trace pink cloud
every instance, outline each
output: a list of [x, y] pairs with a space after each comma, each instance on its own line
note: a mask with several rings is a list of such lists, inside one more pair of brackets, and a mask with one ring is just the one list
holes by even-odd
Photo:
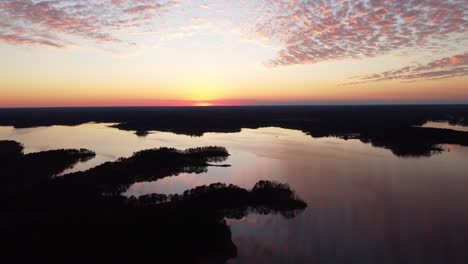
[[[433, 46], [435, 40], [442, 40], [452, 35], [463, 36], [467, 29], [468, 23], [466, 8], [466, 0], [441, 1], [437, 0], [410, 0], [406, 1], [394, 0], [372, 0], [368, 1], [358, 0], [345, 0], [341, 1], [327, 0], [262, 0], [261, 9], [265, 15], [259, 18], [257, 22], [257, 30], [259, 34], [278, 41], [283, 44], [283, 48], [277, 53], [277, 57], [267, 63], [271, 66], [314, 63], [329, 60], [355, 58], [372, 57], [407, 48]], [[443, 47], [443, 41], [439, 41], [437, 49]]]
[[432, 61], [424, 65], [408, 66], [402, 68], [369, 75], [356, 77], [357, 81], [350, 82], [342, 85], [351, 85], [382, 81], [391, 80], [413, 81], [420, 79], [441, 79], [464, 76], [468, 76], [468, 52], [463, 54], [461, 54]]
[[[169, 8], [177, 5], [178, 1], [120, 0], [70, 0], [62, 1], [0, 0], [0, 21], [8, 21], [8, 23], [0, 23], [0, 35], [4, 36], [0, 40], [12, 44], [19, 44], [34, 45], [45, 43], [44, 45], [62, 47], [68, 44], [63, 38], [81, 38], [100, 43], [112, 42], [121, 44], [122, 40], [115, 36], [115, 32], [122, 29], [148, 24], [150, 20]], [[48, 38], [41, 38], [40, 35], [48, 35]]]

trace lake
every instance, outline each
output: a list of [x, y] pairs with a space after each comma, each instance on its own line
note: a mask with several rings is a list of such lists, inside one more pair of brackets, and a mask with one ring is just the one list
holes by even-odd
[[238, 256], [228, 263], [458, 263], [468, 263], [468, 148], [455, 145], [442, 145], [445, 151], [426, 157], [397, 157], [389, 149], [375, 147], [355, 139], [346, 140], [332, 137], [314, 138], [300, 131], [270, 127], [255, 129], [243, 129], [238, 133], [205, 133], [201, 138], [155, 131], [144, 137], [140, 137], [131, 132], [111, 128], [109, 124], [90, 123], [77, 126], [57, 126], [16, 129], [9, 127], [0, 127], [0, 140], [8, 139], [18, 141], [24, 145], [26, 153], [63, 148], [86, 148], [96, 152], [96, 158], [78, 164], [64, 173], [88, 169], [104, 162], [131, 156], [133, 152], [145, 149], [163, 147], [185, 148], [213, 145], [226, 147], [231, 155], [224, 163], [232, 167], [209, 167], [206, 174], [182, 174], [152, 182], [134, 183], [124, 195], [135, 196], [152, 193], [181, 193], [185, 190], [198, 186], [217, 182], [230, 183], [249, 189], [260, 180], [271, 180], [289, 184], [296, 193], [308, 203], [308, 207], [294, 219], [287, 219], [280, 215], [267, 215], [251, 214], [241, 220], [227, 219], [232, 232], [232, 239], [238, 250]]

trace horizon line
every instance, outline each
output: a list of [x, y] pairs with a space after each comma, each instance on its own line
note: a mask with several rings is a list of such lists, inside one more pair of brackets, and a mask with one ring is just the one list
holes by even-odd
[[338, 104], [325, 104], [327, 103], [319, 104], [279, 104], [237, 105], [127, 105], [129, 106], [121, 105], [113, 105], [105, 106], [107, 105], [87, 106], [28, 106], [0, 107], [0, 110], [17, 109], [61, 109], [84, 108], [201, 108], [199, 109], [208, 108], [231, 108], [254, 107], [318, 107], [322, 106], [324, 107], [333, 106], [337, 107], [366, 106], [468, 106], [468, 102], [454, 103], [441, 102], [421, 103], [413, 103], [371, 103], [367, 104], [365, 103], [361, 104], [357, 103], [353, 104], [344, 104], [346, 103]]

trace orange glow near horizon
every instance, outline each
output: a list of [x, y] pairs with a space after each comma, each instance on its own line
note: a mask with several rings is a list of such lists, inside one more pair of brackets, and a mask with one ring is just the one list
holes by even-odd
[[45, 96], [38, 97], [30, 96], [29, 97], [23, 96], [19, 98], [12, 97], [0, 99], [0, 108], [21, 107], [116, 107], [121, 106], [125, 107], [138, 106], [172, 106], [176, 107], [195, 106], [199, 107], [222, 106], [270, 105], [296, 105], [319, 104], [374, 104], [417, 103], [427, 103], [440, 102], [444, 103], [457, 102], [452, 95], [435, 95], [423, 97], [417, 96], [421, 93], [417, 92], [413, 94], [385, 93], [381, 94], [375, 93], [368, 93], [364, 94], [360, 93], [346, 95], [322, 96], [308, 96], [282, 97], [280, 96], [249, 99], [227, 99], [205, 100], [201, 101], [197, 100], [191, 100], [139, 98], [123, 98], [81, 97], [71, 98], [59, 96], [52, 98]]

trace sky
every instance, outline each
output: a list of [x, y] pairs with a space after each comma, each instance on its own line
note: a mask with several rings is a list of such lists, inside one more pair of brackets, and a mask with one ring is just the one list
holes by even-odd
[[0, 0], [0, 107], [99, 106], [195, 105], [200, 106], [221, 105], [346, 104], [451, 103], [468, 103], [468, 0], [192, 0]]

